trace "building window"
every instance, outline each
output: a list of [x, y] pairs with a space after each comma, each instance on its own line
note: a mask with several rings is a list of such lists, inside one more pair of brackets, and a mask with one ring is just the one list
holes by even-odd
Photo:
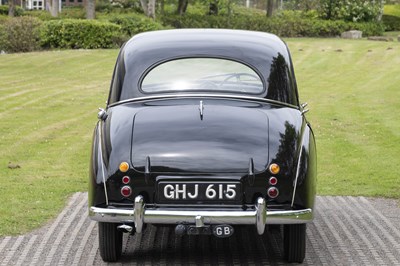
[[38, 9], [43, 10], [44, 4], [43, 0], [36, 0], [38, 1], [33, 1], [31, 2], [32, 4], [31, 8], [34, 9]]

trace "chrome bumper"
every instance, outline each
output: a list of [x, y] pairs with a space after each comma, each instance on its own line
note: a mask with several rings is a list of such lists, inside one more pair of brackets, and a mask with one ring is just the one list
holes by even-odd
[[146, 209], [142, 196], [136, 196], [133, 209], [110, 209], [106, 208], [90, 207], [89, 212], [89, 217], [93, 220], [101, 222], [120, 223], [135, 223], [136, 233], [142, 233], [142, 228], [144, 223], [155, 224], [180, 224], [178, 223], [195, 224], [198, 228], [208, 224], [250, 225], [254, 223], [259, 234], [264, 234], [265, 224], [298, 224], [311, 222], [313, 217], [312, 209], [293, 210], [285, 211], [267, 211], [265, 199], [258, 197], [254, 210], [232, 211], [223, 211], [215, 210], [215, 211], [163, 209]]

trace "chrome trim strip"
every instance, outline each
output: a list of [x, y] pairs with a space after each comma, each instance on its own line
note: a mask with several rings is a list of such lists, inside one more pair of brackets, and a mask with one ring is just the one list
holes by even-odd
[[109, 203], [108, 199], [108, 195], [107, 190], [105, 177], [104, 166], [102, 150], [102, 123], [104, 122], [100, 121], [99, 124], [99, 141], [98, 145], [99, 149], [99, 154], [101, 162], [102, 173], [103, 183], [105, 195], [106, 204], [108, 205]]
[[189, 210], [169, 209], [146, 209], [142, 196], [135, 197], [135, 204], [133, 209], [117, 209], [90, 207], [89, 212], [89, 217], [93, 220], [101, 222], [122, 223], [134, 223], [138, 233], [142, 232], [143, 223], [158, 224], [177, 224], [181, 223], [196, 224], [215, 224], [246, 225], [255, 225], [259, 234], [263, 234], [265, 228], [265, 224], [299, 224], [311, 222], [313, 218], [313, 213], [312, 209], [292, 210], [266, 210], [266, 201], [262, 198], [258, 198], [257, 202], [254, 209], [230, 211], [231, 210], [203, 210], [193, 209]]
[[203, 101], [200, 101], [199, 105], [200, 117], [202, 121], [203, 119], [203, 114], [204, 108]]
[[300, 149], [298, 161], [296, 170], [296, 174], [294, 183], [294, 187], [292, 196], [291, 207], [295, 206], [294, 205], [294, 200], [296, 192], [297, 187], [297, 183], [300, 172], [300, 168], [301, 160], [303, 149], [304, 136], [303, 134], [300, 145]]
[[170, 94], [168, 95], [157, 95], [140, 97], [124, 100], [110, 104], [108, 107], [112, 107], [118, 105], [131, 102], [139, 102], [144, 101], [159, 100], [175, 98], [197, 98], [201, 97], [212, 98], [224, 98], [240, 100], [247, 101], [262, 101], [262, 102], [275, 104], [292, 108], [300, 110], [300, 107], [295, 105], [290, 104], [264, 98], [251, 96], [244, 96], [228, 94]]

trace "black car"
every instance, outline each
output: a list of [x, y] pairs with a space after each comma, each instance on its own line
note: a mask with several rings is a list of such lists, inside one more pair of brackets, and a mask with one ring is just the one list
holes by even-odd
[[89, 218], [99, 222], [99, 250], [104, 261], [115, 261], [120, 258], [122, 247], [122, 233], [141, 233], [146, 224], [175, 226], [175, 234], [209, 234], [218, 237], [228, 237], [234, 233], [234, 226], [240, 225], [255, 226], [259, 235], [263, 234], [267, 223], [283, 225], [285, 258], [290, 262], [303, 262], [305, 254], [306, 223], [312, 222], [316, 187], [316, 148], [313, 132], [305, 116], [305, 104], [300, 104], [291, 58], [286, 44], [275, 35], [258, 32], [231, 30], [192, 29], [158, 31], [139, 34], [130, 39], [122, 48], [117, 59], [113, 76], [106, 110], [101, 109], [98, 115], [99, 119], [94, 132], [90, 170], [89, 207]]

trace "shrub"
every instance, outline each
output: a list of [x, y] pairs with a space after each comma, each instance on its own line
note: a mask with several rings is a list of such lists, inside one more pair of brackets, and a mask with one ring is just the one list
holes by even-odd
[[106, 13], [110, 13], [113, 9], [113, 7], [110, 1], [106, 1], [100, 0], [101, 1], [96, 1], [95, 10], [98, 12]]
[[8, 5], [1, 5], [0, 8], [0, 15], [8, 15], [8, 9], [9, 11]]
[[[8, 5], [1, 5], [0, 8], [0, 15], [8, 15], [9, 8]], [[24, 9], [19, 6], [15, 6], [15, 11], [14, 15], [16, 16], [20, 16], [24, 14]]]
[[161, 24], [156, 22], [149, 18], [142, 15], [132, 14], [128, 15], [123, 15], [113, 17], [109, 19], [109, 21], [116, 24], [121, 26], [121, 29], [124, 34], [128, 36], [132, 36], [138, 33], [149, 31], [158, 30], [164, 29], [164, 28]]
[[388, 31], [400, 31], [400, 17], [391, 15], [383, 15], [382, 18], [382, 20], [385, 26], [387, 32]]
[[334, 0], [336, 1], [328, 0], [320, 0], [319, 11], [320, 17], [326, 19], [338, 20], [342, 20], [356, 22], [366, 22], [377, 21], [382, 12], [383, 8], [383, 1], [369, 0]]
[[43, 21], [59, 19], [58, 17], [53, 17], [50, 13], [49, 11], [41, 10], [27, 10], [29, 11], [25, 11], [24, 15], [26, 15], [30, 16], [35, 17]]
[[6, 37], [7, 39], [6, 34], [5, 27], [1, 24], [0, 25], [0, 52], [5, 51], [6, 49]]
[[86, 11], [83, 7], [77, 6], [72, 6], [70, 7], [63, 7], [62, 12], [59, 14], [60, 18], [69, 19], [85, 19], [86, 17]]
[[8, 16], [4, 15], [0, 15], [0, 25], [2, 25], [10, 18]]
[[61, 48], [68, 48], [77, 49], [82, 48], [86, 49], [109, 48], [116, 47], [122, 43], [121, 38], [123, 38], [120, 31], [120, 26], [109, 22], [101, 22], [93, 20], [83, 20], [65, 19], [67, 20], [48, 21], [44, 23], [44, 25], [41, 36], [42, 44], [44, 47]]
[[236, 15], [231, 17], [223, 16], [206, 16], [194, 15], [174, 16], [170, 15], [162, 17], [161, 19], [165, 25], [171, 25], [177, 28], [226, 28], [252, 30], [273, 33], [283, 37], [328, 37], [340, 35], [343, 31], [352, 30], [362, 30], [364, 36], [377, 35], [382, 35], [384, 28], [383, 24], [372, 22], [357, 23], [342, 21], [343, 20], [334, 21], [318, 19], [307, 17], [303, 17], [301, 12], [283, 12], [269, 19], [264, 15], [251, 15], [253, 16]]
[[4, 36], [2, 45], [5, 51], [10, 52], [28, 52], [40, 49], [40, 28], [42, 23], [39, 19], [32, 17], [27, 16], [25, 17], [16, 17], [8, 19], [4, 24], [3, 34]]

